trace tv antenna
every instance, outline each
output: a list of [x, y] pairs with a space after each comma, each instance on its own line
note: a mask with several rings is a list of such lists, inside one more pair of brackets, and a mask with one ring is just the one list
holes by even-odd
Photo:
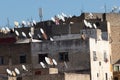
[[42, 21], [43, 17], [43, 13], [42, 8], [39, 8], [39, 13], [40, 21]]

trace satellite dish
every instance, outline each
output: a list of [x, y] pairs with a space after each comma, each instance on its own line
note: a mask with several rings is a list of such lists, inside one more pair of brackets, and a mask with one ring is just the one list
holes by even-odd
[[5, 28], [3, 26], [1, 30], [4, 31], [5, 31]]
[[55, 59], [52, 59], [54, 65], [57, 65], [57, 63]]
[[40, 34], [37, 34], [38, 38], [41, 38]]
[[50, 37], [50, 41], [54, 41], [53, 38]]
[[27, 71], [29, 70], [27, 70], [25, 65], [22, 65], [23, 70]]
[[41, 33], [43, 34], [44, 32], [42, 28], [40, 28]]
[[9, 32], [11, 30], [7, 27], [4, 28]]
[[16, 74], [18, 74], [19, 76], [20, 72], [16, 67], [15, 70]]
[[60, 15], [61, 18], [64, 23], [65, 21], [65, 20], [64, 16]]
[[88, 22], [88, 27], [91, 28], [92, 28], [92, 26], [90, 22]]
[[33, 19], [33, 24], [36, 25], [36, 21], [34, 20]]
[[84, 22], [84, 23], [86, 27], [88, 27], [88, 23], [85, 19]]
[[26, 22], [24, 21], [22, 21], [22, 23], [25, 27], [26, 26]]
[[64, 64], [67, 69], [68, 67], [68, 66], [66, 62], [64, 60]]
[[20, 24], [16, 21], [14, 21], [14, 24], [17, 28], [19, 25]]
[[15, 78], [16, 74], [13, 70], [12, 72], [12, 76], [14, 76]]
[[22, 34], [24, 37], [27, 37], [25, 33], [23, 31]]
[[63, 13], [62, 12], [62, 16], [67, 17], [67, 15]]
[[40, 62], [40, 63], [42, 67], [42, 68], [46, 68], [45, 64], [42, 62]]
[[29, 35], [32, 39], [32, 35], [29, 31]]
[[51, 19], [54, 23], [55, 21], [55, 20], [52, 16]]
[[12, 71], [8, 69], [6, 69], [7, 73], [11, 76], [12, 76]]
[[18, 37], [19, 36], [19, 32], [16, 30], [15, 29], [15, 33]]
[[93, 24], [94, 28], [96, 29], [97, 28], [96, 24]]
[[53, 63], [51, 59], [47, 57], [45, 57], [45, 60], [48, 65], [53, 65]]

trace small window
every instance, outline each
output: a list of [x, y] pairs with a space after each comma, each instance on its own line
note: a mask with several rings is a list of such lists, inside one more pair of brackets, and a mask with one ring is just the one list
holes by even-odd
[[96, 51], [93, 51], [93, 61], [97, 61], [97, 58]]
[[68, 54], [68, 52], [60, 52], [59, 55], [59, 60], [62, 61], [69, 61]]
[[104, 61], [107, 62], [108, 62], [107, 55], [106, 51], [104, 51]]
[[4, 60], [3, 56], [0, 56], [0, 65], [3, 65], [4, 64]]
[[25, 54], [21, 54], [20, 57], [20, 63], [26, 63], [26, 55]]
[[48, 54], [38, 54], [38, 63], [42, 62], [46, 62], [45, 59], [45, 57], [48, 57]]

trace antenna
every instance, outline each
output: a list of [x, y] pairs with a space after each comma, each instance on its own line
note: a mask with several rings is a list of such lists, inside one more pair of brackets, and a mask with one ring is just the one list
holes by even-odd
[[22, 34], [25, 38], [27, 37], [25, 33], [23, 31]]
[[39, 13], [40, 21], [42, 21], [43, 15], [43, 13], [42, 8], [39, 8]]
[[11, 76], [12, 76], [12, 71], [8, 69], [6, 69], [7, 73]]
[[54, 65], [57, 65], [57, 63], [55, 59], [52, 59]]
[[42, 67], [42, 68], [46, 68], [45, 64], [42, 62], [40, 62], [40, 63]]
[[23, 70], [28, 71], [25, 65], [22, 65]]
[[106, 5], [107, 4], [104, 5], [105, 13], [107, 12]]
[[15, 67], [15, 71], [18, 76], [20, 73], [20, 71], [16, 68]]
[[18, 37], [19, 36], [19, 32], [16, 30], [15, 29], [15, 33]]

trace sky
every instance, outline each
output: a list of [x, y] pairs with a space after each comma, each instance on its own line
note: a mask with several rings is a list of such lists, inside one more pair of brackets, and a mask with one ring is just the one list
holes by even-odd
[[9, 24], [10, 27], [14, 27], [14, 21], [18, 21], [20, 24], [23, 20], [25, 21], [36, 20], [37, 22], [40, 21], [39, 12], [39, 8], [42, 8], [43, 16], [43, 20], [50, 20], [52, 16], [53, 17], [58, 14], [65, 13], [66, 15], [70, 15], [74, 16], [72, 15], [80, 16], [82, 10], [82, 12], [89, 12], [104, 13], [105, 11], [104, 5], [105, 6], [106, 4], [106, 12], [110, 12], [112, 11], [112, 7], [115, 6], [120, 7], [120, 0], [0, 0], [0, 28]]

